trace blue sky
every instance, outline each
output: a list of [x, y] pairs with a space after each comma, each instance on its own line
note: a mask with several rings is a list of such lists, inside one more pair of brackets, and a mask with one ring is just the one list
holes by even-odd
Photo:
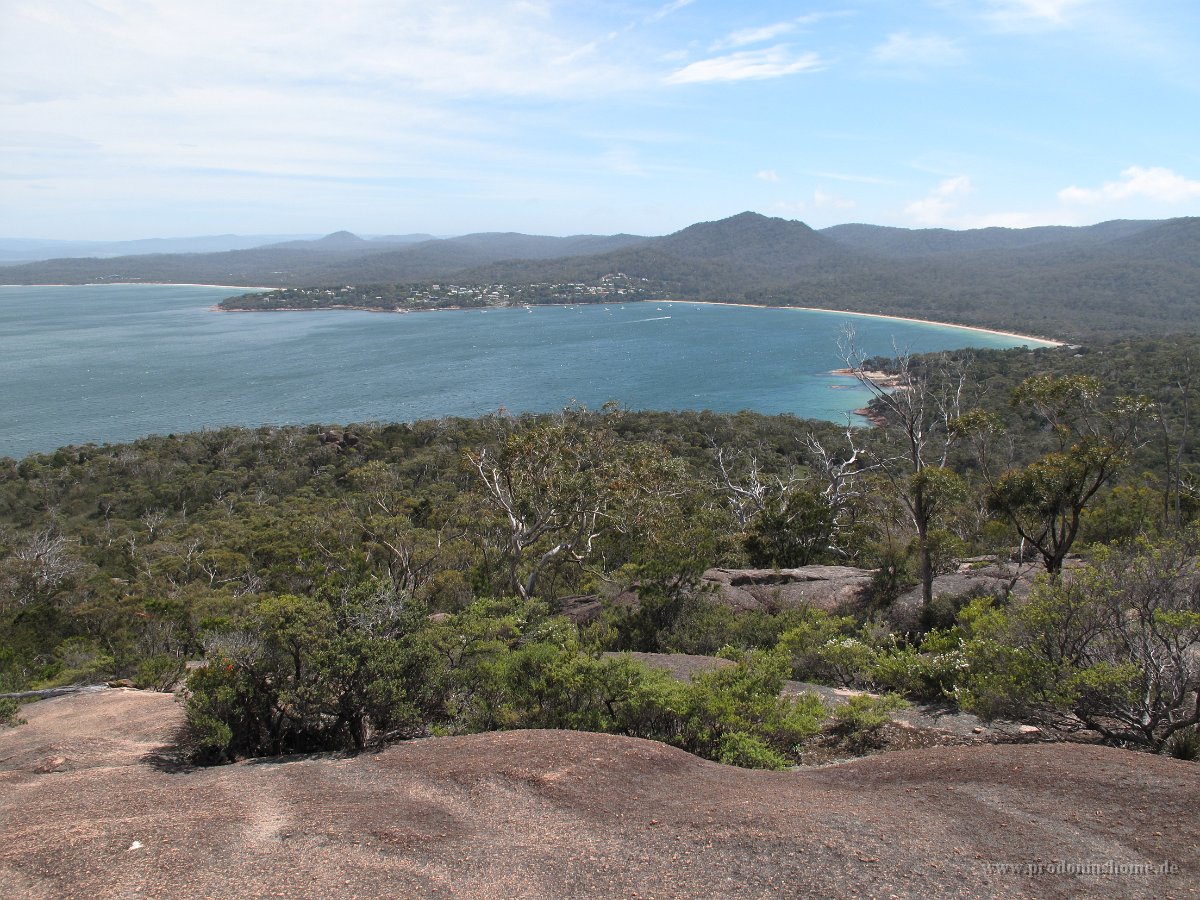
[[107, 239], [223, 233], [322, 233], [344, 228], [365, 234], [512, 230], [530, 233], [665, 233], [748, 209], [823, 226], [854, 221], [910, 227], [1030, 226], [1200, 214], [1200, 3], [1195, 0], [869, 0], [737, 3], [712, 0], [463, 2], [392, 0], [0, 0], [0, 234], [11, 237]]

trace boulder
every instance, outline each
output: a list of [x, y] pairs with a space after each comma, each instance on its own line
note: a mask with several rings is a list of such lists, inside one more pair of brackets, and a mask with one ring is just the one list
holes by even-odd
[[[590, 623], [599, 617], [603, 607], [603, 601], [599, 595], [591, 594], [587, 595], [578, 595], [562, 598], [557, 601], [559, 605], [559, 613], [578, 625]], [[632, 596], [636, 602], [636, 595]]]
[[[1026, 599], [1039, 576], [1046, 572], [1039, 561], [1014, 562], [987, 556], [959, 560], [954, 571], [937, 576], [933, 585], [933, 596], [991, 596], [999, 598], [1010, 597], [1017, 600]], [[887, 610], [887, 618], [893, 627], [902, 631], [913, 630], [918, 624], [922, 603], [922, 590], [919, 584], [900, 595]], [[1064, 560], [1064, 573], [1068, 574], [1083, 564], [1078, 557], [1072, 556]]]
[[813, 565], [789, 569], [730, 569], [718, 568], [707, 570], [702, 577], [702, 589], [706, 589], [715, 600], [731, 607], [736, 611], [764, 610], [775, 611], [811, 606], [830, 612], [857, 606], [863, 602], [872, 580], [872, 570], [843, 566]]

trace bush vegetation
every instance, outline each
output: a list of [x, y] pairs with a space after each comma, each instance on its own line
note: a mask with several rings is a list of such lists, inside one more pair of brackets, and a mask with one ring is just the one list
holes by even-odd
[[[1195, 583], [1196, 447], [1189, 422], [1199, 386], [1186, 377], [1200, 342], [1182, 339], [1051, 351], [997, 351], [906, 361], [917, 385], [934, 385], [969, 362], [960, 400], [968, 416], [918, 421], [946, 446], [945, 459], [914, 472], [882, 466], [904, 446], [906, 427], [881, 406], [882, 426], [854, 430], [783, 416], [567, 410], [553, 416], [493, 416], [402, 424], [218, 430], [152, 437], [119, 447], [86, 445], [0, 462], [0, 692], [126, 677], [147, 689], [171, 689], [191, 659], [205, 662], [188, 677], [188, 719], [196, 756], [210, 761], [297, 751], [357, 748], [416, 735], [527, 727], [583, 728], [656, 738], [714, 759], [774, 767], [792, 763], [829, 713], [812, 697], [780, 701], [779, 686], [790, 678], [960, 705], [988, 715], [1018, 715], [1067, 728], [1094, 728], [1112, 743], [1156, 750], [1184, 746], [1195, 725], [1200, 604]], [[816, 561], [875, 569], [870, 604], [834, 616], [811, 610], [733, 612], [695, 588], [710, 566], [784, 568]], [[965, 555], [1020, 552], [1041, 539], [1047, 579], [1028, 602], [1007, 604], [989, 597], [931, 597], [914, 632], [894, 631], [887, 616], [896, 596]], [[736, 664], [683, 685], [608, 651], [678, 652], [727, 656]], [[1062, 462], [1071, 447], [1121, 440], [1102, 479]], [[881, 707], [856, 700], [835, 724], [868, 744]], [[584, 596], [602, 604], [600, 616], [580, 627], [557, 614]], [[914, 526], [913, 499], [923, 490], [936, 493], [922, 538]], [[1085, 552], [1089, 565], [1064, 577], [1056, 568], [1065, 549]], [[1131, 424], [1123, 399], [1138, 392], [1138, 433], [1119, 438], [1111, 428]]]

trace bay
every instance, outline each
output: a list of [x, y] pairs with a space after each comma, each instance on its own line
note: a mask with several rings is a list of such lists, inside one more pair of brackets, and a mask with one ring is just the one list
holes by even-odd
[[853, 326], [858, 343], [870, 353], [892, 353], [894, 347], [920, 352], [967, 347], [1007, 347], [1038, 343], [988, 332], [832, 312], [664, 302], [386, 314], [347, 310], [253, 313], [216, 312], [211, 306], [240, 289], [183, 285], [95, 285], [87, 286], [0, 286], [0, 455], [18, 457], [71, 444], [120, 442], [151, 434], [233, 425], [399, 421], [494, 412], [550, 411], [575, 402], [594, 408], [611, 399], [633, 409], [751, 410], [841, 421], [869, 399], [853, 380], [828, 374], [841, 365], [836, 346], [843, 327]]

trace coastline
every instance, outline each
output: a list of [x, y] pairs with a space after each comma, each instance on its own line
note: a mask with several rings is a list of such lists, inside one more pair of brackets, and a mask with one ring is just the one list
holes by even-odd
[[[733, 302], [686, 300], [627, 301], [738, 307], [760, 309], [799, 310], [930, 325], [980, 333], [1032, 342], [1042, 347], [1062, 347], [1067, 345], [1067, 341], [1010, 331], [892, 314], [863, 312], [804, 306], [778, 306]], [[83, 285], [63, 284], [11, 285], [4, 284], [0, 287], [74, 287], [112, 285], [117, 286], [142, 285], [210, 287], [246, 291], [273, 291], [281, 288], [262, 286], [247, 286], [170, 282], [99, 282]], [[222, 309], [213, 305], [212, 311], [229, 312], [303, 312], [325, 310], [349, 310], [384, 313], [434, 312], [444, 310], [458, 310], [475, 308], [452, 306], [425, 309], [406, 309], [400, 310], [350, 306], [288, 308], [282, 307], [265, 310], [248, 310]]]
[[[1067, 345], [1067, 341], [1003, 330], [889, 314], [878, 314], [805, 306], [771, 306], [760, 304], [710, 301], [675, 300], [627, 300], [623, 302], [701, 305], [818, 312], [929, 325], [1016, 339], [1031, 342], [1041, 347], [1062, 347]], [[216, 306], [210, 308], [220, 312], [300, 312], [349, 310], [380, 313], [436, 312], [446, 310], [460, 310], [477, 308], [453, 306], [418, 309], [385, 309], [370, 307], [340, 305], [336, 306], [300, 307], [278, 307], [270, 309], [223, 309]], [[252, 290], [276, 290], [273, 288], [253, 288]], [[508, 307], [479, 307], [480, 309], [503, 308]], [[559, 304], [532, 304], [550, 306]]]
[[222, 284], [171, 282], [106, 282], [76, 283], [49, 283], [27, 284], [0, 284], [0, 287], [80, 287], [113, 286], [135, 286], [139, 285], [154, 286], [183, 286], [208, 287], [244, 291], [273, 291], [281, 288], [275, 287], [226, 285]]
[[900, 376], [890, 373], [874, 370], [861, 370], [861, 379], [859, 372], [851, 368], [839, 368], [827, 373], [835, 376], [852, 378], [859, 380], [866, 379], [880, 387], [887, 388], [896, 388], [900, 386], [901, 382]]
[[512, 308], [510, 307], [473, 307], [451, 306], [424, 308], [414, 308], [388, 309], [377, 307], [369, 307], [345, 305], [333, 306], [301, 307], [274, 307], [267, 309], [223, 308], [218, 304], [208, 307], [210, 311], [226, 313], [250, 313], [295, 312], [348, 311], [358, 311], [382, 314], [402, 314], [447, 311], [459, 311], [477, 309], [483, 311], [498, 308]]
[[868, 313], [817, 307], [797, 306], [770, 306], [762, 304], [755, 304], [712, 301], [663, 300], [655, 302], [724, 306], [733, 306], [762, 309], [797, 310], [830, 313], [869, 318], [890, 320], [945, 327], [1031, 341], [1046, 347], [1062, 347], [1067, 345], [1066, 341], [977, 326], [972, 326], [897, 315], [878, 313]]

